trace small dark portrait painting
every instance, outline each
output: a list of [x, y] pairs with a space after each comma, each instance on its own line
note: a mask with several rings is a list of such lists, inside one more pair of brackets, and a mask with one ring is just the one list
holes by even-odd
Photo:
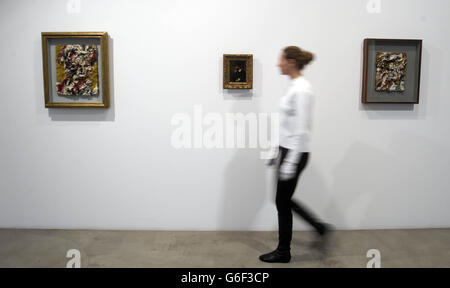
[[250, 54], [224, 54], [223, 79], [223, 89], [252, 89], [253, 63], [253, 56]]
[[234, 61], [230, 61], [231, 65], [230, 66], [231, 71], [230, 72], [230, 81], [233, 82], [246, 82], [246, 78], [245, 61], [235, 60]]

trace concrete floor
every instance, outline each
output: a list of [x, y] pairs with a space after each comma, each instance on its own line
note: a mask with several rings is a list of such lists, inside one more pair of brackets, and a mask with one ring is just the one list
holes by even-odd
[[294, 231], [291, 252], [292, 258], [289, 264], [271, 264], [262, 262], [258, 259], [259, 255], [273, 250], [277, 243], [277, 232], [258, 232], [224, 231], [211, 232], [197, 231], [124, 231], [78, 230], [0, 229], [0, 267], [65, 267], [68, 260], [65, 255], [69, 249], [78, 249], [81, 253], [81, 267], [360, 267], [364, 268], [369, 260], [366, 256], [368, 249], [379, 249], [381, 256], [381, 267], [450, 267], [450, 229], [389, 230], [334, 231], [327, 254], [314, 247], [314, 233], [309, 231]]

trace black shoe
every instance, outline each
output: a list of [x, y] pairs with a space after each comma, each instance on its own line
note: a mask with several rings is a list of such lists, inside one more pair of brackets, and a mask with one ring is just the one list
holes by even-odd
[[259, 259], [262, 261], [272, 263], [289, 263], [291, 258], [290, 251], [285, 251], [287, 252], [281, 251], [276, 249], [276, 250], [273, 251], [269, 253], [259, 256]]

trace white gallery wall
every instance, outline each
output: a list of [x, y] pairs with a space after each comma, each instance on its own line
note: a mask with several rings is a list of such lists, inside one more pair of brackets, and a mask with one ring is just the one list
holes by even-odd
[[[170, 121], [178, 112], [194, 117], [194, 107], [201, 107], [202, 114], [249, 113], [269, 113], [278, 111], [278, 101], [288, 84], [287, 76], [281, 76], [276, 66], [281, 48], [296, 45], [315, 53], [318, 59], [304, 72], [316, 91], [310, 161], [302, 175], [294, 197], [339, 229], [361, 229], [450, 227], [450, 114], [448, 110], [450, 103], [450, 40], [448, 36], [450, 0], [339, 0], [234, 0], [230, 1], [192, 0], [113, 1], [109, 0], [47, 1], [0, 0], [0, 87], [0, 227], [33, 228], [142, 229], [171, 230], [274, 230], [278, 228], [274, 195], [274, 170], [265, 166], [260, 157], [261, 147], [176, 149], [170, 142], [176, 127]], [[111, 80], [111, 107], [107, 109], [48, 109], [44, 107], [41, 32], [68, 32], [72, 31], [107, 31], [110, 36]], [[364, 38], [390, 38], [423, 39], [420, 103], [416, 105], [381, 104], [361, 105], [362, 45]], [[254, 89], [247, 91], [222, 90], [222, 54], [254, 54]], [[300, 230], [310, 229], [296, 217], [293, 228]]]

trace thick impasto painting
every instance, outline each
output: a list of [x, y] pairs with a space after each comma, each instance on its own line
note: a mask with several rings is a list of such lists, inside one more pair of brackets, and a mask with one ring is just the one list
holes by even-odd
[[58, 95], [65, 96], [91, 96], [98, 95], [99, 90], [98, 85], [98, 66], [97, 47], [94, 45], [77, 45], [56, 45], [56, 68], [57, 80], [56, 87]]
[[384, 91], [389, 92], [400, 91], [405, 91], [406, 68], [407, 60], [407, 56], [405, 52], [376, 52], [376, 91]]

